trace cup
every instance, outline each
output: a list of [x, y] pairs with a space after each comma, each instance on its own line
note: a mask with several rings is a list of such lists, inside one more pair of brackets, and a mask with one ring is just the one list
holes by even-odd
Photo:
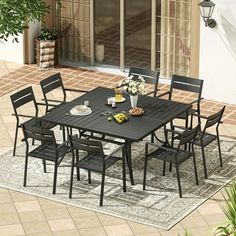
[[116, 88], [114, 89], [115, 93], [115, 100], [116, 102], [120, 102], [122, 99], [122, 89], [120, 88]]
[[112, 102], [112, 108], [115, 108], [116, 106], [116, 101], [114, 99]]
[[84, 105], [88, 107], [89, 105], [89, 101], [87, 99], [85, 102], [84, 100]]
[[113, 97], [107, 97], [107, 103], [108, 105], [112, 105], [113, 99]]

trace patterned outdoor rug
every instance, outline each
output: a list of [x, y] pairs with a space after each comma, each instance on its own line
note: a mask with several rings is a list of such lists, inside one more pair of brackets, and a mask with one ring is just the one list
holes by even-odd
[[[122, 193], [122, 168], [120, 162], [108, 169], [105, 186], [104, 201], [104, 207], [99, 207], [100, 182], [101, 178], [100, 174], [92, 173], [92, 184], [87, 184], [87, 172], [81, 170], [81, 181], [77, 182], [75, 177], [73, 192], [73, 198], [69, 199], [68, 194], [70, 174], [70, 167], [59, 168], [57, 190], [56, 196], [52, 194], [53, 166], [48, 164], [48, 173], [43, 172], [42, 161], [29, 157], [27, 187], [23, 187], [24, 158], [25, 146], [23, 143], [17, 147], [17, 156], [13, 157], [11, 150], [5, 153], [0, 156], [0, 172], [1, 186], [27, 193], [84, 208], [89, 209], [122, 218], [168, 230], [211, 196], [236, 176], [236, 141], [226, 138], [222, 138], [221, 142], [223, 161], [223, 168], [220, 169], [217, 144], [213, 143], [206, 148], [206, 155], [209, 179], [205, 181], [203, 170], [200, 149], [196, 147], [199, 182], [199, 186], [196, 187], [193, 167], [193, 163], [191, 158], [180, 166], [180, 173], [183, 195], [183, 199], [179, 199], [175, 168], [173, 168], [172, 172], [166, 171], [166, 176], [162, 176], [162, 172], [163, 162], [152, 159], [148, 163], [147, 186], [147, 190], [143, 191], [142, 187], [144, 156], [144, 141], [132, 145], [132, 157], [134, 172], [135, 185], [131, 186], [128, 181], [127, 192]], [[72, 160], [69, 154], [64, 161], [68, 163]], [[112, 144], [106, 145], [106, 150], [114, 148]]]

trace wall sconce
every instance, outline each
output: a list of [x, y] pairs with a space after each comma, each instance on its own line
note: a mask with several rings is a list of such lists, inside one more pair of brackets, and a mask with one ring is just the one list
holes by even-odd
[[199, 3], [200, 12], [203, 19], [205, 23], [205, 26], [207, 26], [211, 28], [214, 28], [216, 26], [216, 22], [215, 20], [211, 18], [215, 7], [215, 4], [210, 0], [203, 0], [203, 1]]

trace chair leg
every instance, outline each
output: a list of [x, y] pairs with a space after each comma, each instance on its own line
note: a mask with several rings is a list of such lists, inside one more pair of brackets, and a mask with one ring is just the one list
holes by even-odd
[[27, 177], [28, 162], [28, 151], [27, 151], [25, 159], [25, 166], [24, 175], [24, 179], [23, 186], [26, 187]]
[[125, 150], [123, 146], [122, 151], [122, 164], [123, 178], [123, 192], [126, 192], [126, 167], [125, 162], [126, 164], [125, 155]]
[[62, 126], [63, 140], [64, 143], [66, 139], [65, 132], [65, 128], [66, 127]]
[[17, 141], [18, 133], [18, 125], [16, 125], [15, 137], [14, 142], [13, 156], [15, 156], [16, 150]]
[[54, 168], [54, 172], [53, 185], [53, 194], [57, 193], [56, 192], [56, 189], [57, 177], [58, 163], [57, 159], [55, 162]]
[[193, 161], [195, 174], [196, 182], [197, 186], [199, 184], [198, 181], [198, 173], [197, 172], [196, 161], [194, 148], [192, 145], [193, 157]]
[[91, 184], [91, 172], [92, 171], [88, 170], [88, 183]]
[[102, 176], [101, 186], [100, 201], [100, 206], [104, 205], [103, 204], [104, 189], [105, 177], [105, 171], [103, 171]]
[[180, 180], [179, 169], [178, 164], [174, 165], [176, 166], [177, 182], [178, 182], [179, 194], [180, 198], [182, 198], [182, 193]]
[[45, 158], [44, 160], [43, 158], [42, 160], [44, 171], [44, 173], [47, 173], [46, 162]]
[[169, 172], [173, 171], [172, 170], [172, 163], [170, 161], [169, 166]]
[[72, 193], [73, 183], [74, 169], [74, 163], [75, 157], [73, 151], [72, 152], [72, 159], [71, 170], [70, 183], [69, 194], [69, 198], [72, 198]]
[[80, 168], [78, 167], [79, 165], [79, 153], [77, 148], [76, 151], [76, 165], [77, 165], [76, 169], [77, 181], [80, 181]]
[[207, 173], [206, 161], [205, 156], [204, 147], [202, 143], [201, 148], [202, 155], [203, 161], [204, 173], [206, 180], [208, 178]]
[[147, 157], [148, 151], [148, 146], [146, 143], [145, 150], [145, 155], [144, 159], [145, 157], [144, 162], [144, 168], [143, 183], [143, 190], [145, 190], [146, 186], [146, 177], [147, 167], [147, 163], [148, 155]]
[[151, 143], [154, 143], [154, 134], [152, 132], [151, 137]]
[[132, 168], [131, 153], [131, 143], [126, 142], [125, 145], [126, 155], [126, 159], [129, 171], [131, 185], [134, 185], [133, 172]]
[[223, 167], [222, 157], [221, 153], [221, 149], [220, 144], [219, 135], [217, 134], [218, 150], [219, 152], [220, 166]]
[[164, 161], [163, 164], [163, 176], [165, 176], [166, 163], [166, 161]]

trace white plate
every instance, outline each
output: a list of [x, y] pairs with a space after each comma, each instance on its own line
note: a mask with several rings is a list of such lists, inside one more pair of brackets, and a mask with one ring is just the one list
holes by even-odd
[[115, 97], [112, 98], [114, 99], [116, 103], [121, 103], [127, 100], [126, 99], [125, 97], [121, 97], [123, 98], [119, 101], [117, 101], [116, 102]]
[[78, 111], [78, 109], [74, 108], [73, 107], [70, 111], [70, 114], [73, 115], [83, 116], [88, 115], [92, 113], [92, 110], [90, 108], [86, 108], [88, 109], [82, 111]]

